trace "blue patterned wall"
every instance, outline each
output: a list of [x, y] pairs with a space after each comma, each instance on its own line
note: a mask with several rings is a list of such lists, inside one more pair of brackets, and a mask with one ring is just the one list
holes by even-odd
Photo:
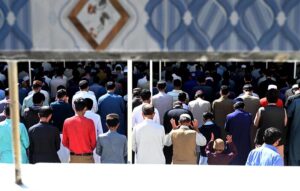
[[201, 50], [208, 51], [257, 51], [261, 50], [272, 51], [284, 50], [287, 51], [291, 50], [295, 51], [300, 49], [300, 0], [149, 0], [145, 9], [148, 13], [149, 19], [146, 27], [151, 36], [156, 40], [162, 50], [184, 51], [197, 51]]
[[27, 49], [31, 49], [32, 47], [31, 33], [30, 4], [29, 0], [0, 0], [0, 49], [5, 50]]

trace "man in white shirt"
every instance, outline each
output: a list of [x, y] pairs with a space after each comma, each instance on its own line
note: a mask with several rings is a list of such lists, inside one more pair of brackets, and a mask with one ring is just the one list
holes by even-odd
[[97, 102], [95, 95], [92, 91], [89, 91], [89, 88], [88, 81], [84, 79], [79, 82], [79, 85], [80, 91], [76, 92], [77, 93], [73, 96], [72, 101], [72, 107], [75, 112], [74, 100], [76, 100], [78, 98], [88, 98], [92, 99], [93, 103], [93, 106], [92, 111], [96, 113], [98, 111], [98, 107]]
[[25, 115], [24, 114], [24, 111], [25, 109], [30, 107], [33, 106], [33, 100], [32, 102], [33, 95], [34, 93], [41, 92], [45, 97], [45, 99], [43, 103], [43, 106], [49, 106], [49, 95], [47, 91], [41, 89], [43, 84], [43, 82], [39, 80], [35, 80], [34, 82], [33, 80], [32, 91], [28, 93], [28, 96], [24, 98], [21, 110], [21, 116]]
[[133, 150], [136, 154], [136, 160], [135, 160], [137, 164], [165, 164], [165, 158], [163, 152], [164, 144], [164, 140], [165, 134], [164, 127], [153, 121], [155, 114], [154, 110], [154, 106], [150, 104], [144, 104], [142, 108], [143, 118], [144, 116], [144, 121], [139, 124], [134, 128], [132, 138], [132, 145]]
[[[151, 92], [147, 89], [143, 89], [141, 93], [141, 97], [143, 102], [142, 104], [134, 108], [132, 115], [132, 123], [133, 127], [138, 124], [142, 122], [144, 119], [142, 113], [142, 109], [143, 105], [148, 104], [150, 104], [151, 100]], [[155, 114], [153, 120], [155, 122], [159, 124], [160, 124], [160, 119], [158, 110], [155, 107]]]
[[173, 100], [172, 96], [166, 94], [165, 92], [166, 86], [166, 82], [164, 81], [159, 81], [157, 84], [157, 88], [159, 91], [159, 93], [153, 96], [152, 99], [152, 103], [155, 108], [159, 111], [160, 116], [160, 123], [163, 124], [163, 121], [164, 115], [168, 110], [172, 109], [173, 105]]
[[[87, 109], [84, 115], [85, 117], [90, 119], [93, 120], [94, 125], [95, 127], [96, 135], [96, 139], [101, 134], [103, 134], [103, 130], [101, 122], [100, 116], [92, 111], [91, 110], [93, 106], [93, 102], [92, 99], [88, 98], [85, 98], [85, 102], [86, 102]], [[95, 163], [100, 163], [100, 159], [99, 155], [96, 154], [96, 149], [94, 149], [93, 154], [93, 158], [94, 156]]]
[[57, 87], [62, 85], [63, 86], [66, 88], [67, 88], [67, 77], [63, 75], [64, 73], [64, 69], [62, 68], [58, 68], [56, 72], [56, 75], [54, 76], [53, 77], [51, 81], [50, 80], [51, 99], [54, 99], [56, 95], [57, 89]]
[[178, 97], [179, 93], [183, 93], [182, 92], [186, 93], [188, 101], [189, 99], [189, 97], [187, 93], [181, 90], [182, 83], [180, 79], [176, 79], [172, 81], [174, 82], [173, 83], [174, 89], [173, 90], [167, 93], [169, 95], [173, 97], [173, 104], [176, 101], [178, 101]]
[[199, 127], [201, 127], [203, 124], [203, 117], [202, 119], [203, 113], [208, 112], [211, 110], [211, 106], [210, 102], [207, 101], [202, 98], [204, 98], [204, 94], [203, 94], [202, 90], [198, 90], [195, 95], [195, 97], [196, 99], [190, 102], [189, 103], [188, 105], [189, 109], [192, 113], [195, 119], [197, 119], [199, 123]]

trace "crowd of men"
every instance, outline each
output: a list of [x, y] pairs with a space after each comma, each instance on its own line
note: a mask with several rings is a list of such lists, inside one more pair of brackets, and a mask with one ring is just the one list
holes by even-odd
[[[230, 63], [220, 63], [203, 65], [182, 63], [183, 64], [166, 66], [163, 72], [163, 80], [157, 81], [153, 89], [149, 91], [149, 77], [146, 64], [135, 65], [133, 80], [134, 84], [133, 95], [132, 128], [132, 148], [134, 155], [134, 163], [141, 164], [157, 164], [244, 165], [300, 165], [300, 140], [298, 127], [300, 120], [296, 117], [300, 111], [300, 84], [289, 77], [285, 70], [274, 65], [267, 69], [260, 63], [253, 64], [245, 63], [241, 65]], [[36, 163], [40, 162], [103, 163], [126, 163], [127, 150], [126, 93], [126, 68], [120, 64], [112, 64], [90, 63], [70, 66], [66, 68], [56, 67], [48, 63], [43, 63], [42, 67], [35, 68], [33, 84], [30, 92], [29, 79], [21, 66], [19, 75], [20, 85], [21, 124], [22, 162]], [[0, 102], [0, 156], [0, 162], [13, 162], [11, 142], [11, 124], [9, 106], [9, 89], [3, 89], [4, 97]], [[67, 159], [64, 159], [64, 152], [68, 152]]]

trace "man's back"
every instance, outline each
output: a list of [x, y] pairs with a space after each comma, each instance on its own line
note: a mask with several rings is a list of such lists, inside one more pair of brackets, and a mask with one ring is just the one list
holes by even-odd
[[115, 113], [119, 115], [120, 125], [119, 129], [118, 127], [118, 132], [124, 135], [126, 134], [125, 115], [125, 104], [122, 97], [116, 94], [112, 93], [107, 93], [99, 98], [98, 103], [99, 115], [100, 113], [101, 118], [101, 122], [103, 125], [103, 131], [106, 132], [108, 131], [107, 127], [103, 124], [106, 124], [106, 116], [111, 113]]
[[66, 103], [63, 101], [55, 101], [50, 104], [51, 109], [52, 107], [53, 112], [52, 116], [53, 124], [58, 128], [60, 132], [62, 132], [63, 124], [65, 120], [66, 119], [74, 115], [74, 112], [71, 105], [72, 104]]
[[163, 117], [166, 111], [167, 111], [172, 108], [173, 104], [173, 97], [167, 94], [163, 93], [159, 92], [161, 93], [159, 93], [152, 97], [152, 103], [155, 108], [157, 108], [158, 111], [160, 116], [160, 124], [163, 124]]
[[248, 157], [246, 164], [248, 166], [283, 166], [283, 160], [279, 153], [277, 151], [276, 147], [267, 144], [263, 144], [262, 146], [251, 151]]
[[96, 150], [97, 154], [101, 156], [101, 163], [125, 163], [125, 158], [127, 155], [127, 141], [125, 136], [113, 131], [109, 131], [105, 133], [98, 136], [97, 144], [97, 148]]
[[24, 123], [27, 129], [28, 129], [32, 126], [38, 123], [39, 121], [39, 119], [38, 112], [41, 107], [39, 106], [34, 106], [32, 107], [26, 108], [24, 111]]
[[197, 98], [196, 100], [189, 102], [188, 107], [189, 105], [189, 109], [193, 114], [194, 118], [198, 120], [199, 124], [199, 126], [203, 125], [203, 121], [202, 119], [203, 113], [207, 112], [211, 110], [211, 106], [209, 102], [200, 98]]
[[41, 122], [31, 127], [28, 132], [30, 141], [29, 153], [29, 157], [30, 163], [45, 162], [60, 162], [59, 158], [58, 157], [57, 152], [60, 148], [60, 141], [59, 130], [55, 127], [47, 123]]
[[133, 150], [137, 153], [136, 158], [136, 163], [145, 163], [160, 164], [164, 164], [165, 162], [165, 158], [163, 153], [164, 141], [165, 134], [164, 127], [156, 123], [152, 120], [146, 119], [148, 120], [145, 120], [141, 123], [134, 127], [133, 134]]
[[214, 101], [212, 105], [212, 109], [214, 114], [215, 119], [215, 123], [220, 127], [224, 127], [226, 118], [226, 116], [234, 110], [233, 107], [233, 101], [230, 99], [226, 97], [222, 97]]

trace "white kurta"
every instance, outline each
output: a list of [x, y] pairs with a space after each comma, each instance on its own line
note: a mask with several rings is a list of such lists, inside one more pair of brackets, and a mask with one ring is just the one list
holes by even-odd
[[[142, 109], [143, 105], [147, 104], [145, 103], [142, 104], [134, 108], [132, 115], [132, 126], [134, 127], [138, 124], [142, 122], [143, 122], [144, 119], [142, 115]], [[160, 119], [158, 110], [155, 107], [155, 113], [153, 121], [159, 124], [160, 124]]]
[[139, 164], [165, 164], [165, 159], [163, 151], [165, 134], [164, 127], [160, 125], [160, 124], [149, 119], [145, 119], [144, 121], [136, 126], [135, 127], [133, 131], [132, 139], [132, 143], [133, 149], [136, 153], [136, 163]]
[[98, 111], [98, 107], [97, 102], [95, 95], [92, 91], [79, 91], [73, 96], [72, 101], [72, 107], [74, 110], [75, 111], [74, 107], [75, 109], [74, 103], [75, 99], [80, 98], [80, 97], [86, 99], [84, 98], [88, 98], [92, 99], [93, 103], [93, 106], [92, 111], [96, 113]]

